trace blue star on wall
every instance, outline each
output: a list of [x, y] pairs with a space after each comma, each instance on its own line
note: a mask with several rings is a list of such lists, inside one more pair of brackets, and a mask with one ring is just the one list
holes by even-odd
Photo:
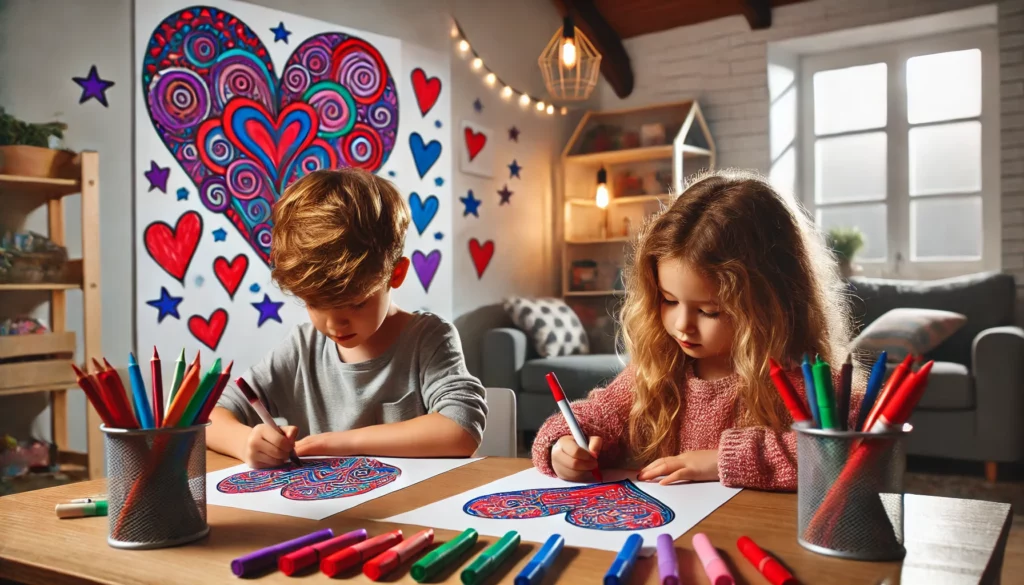
[[72, 77], [73, 81], [81, 87], [82, 91], [79, 102], [81, 104], [91, 99], [95, 99], [105, 107], [108, 107], [108, 102], [105, 94], [106, 90], [113, 86], [114, 82], [100, 78], [96, 66], [92, 65], [87, 77]]
[[478, 209], [482, 201], [475, 198], [473, 191], [469, 190], [466, 197], [459, 198], [460, 200], [465, 206], [463, 217], [465, 217], [471, 213], [475, 216], [479, 218]]
[[482, 112], [483, 108], [483, 104], [479, 98], [477, 98], [473, 103], [473, 107], [476, 112]]
[[212, 232], [213, 237], [215, 242], [221, 242], [225, 241], [227, 233], [223, 228], [218, 228]]
[[438, 177], [436, 178], [435, 179], [435, 185], [439, 187], [444, 185], [444, 180], [442, 177]]
[[189, 192], [187, 188], [181, 187], [176, 191], [177, 201], [183, 201], [188, 199]]
[[520, 166], [514, 158], [511, 164], [507, 165], [510, 170], [510, 178], [520, 178], [520, 172], [523, 167]]
[[275, 35], [274, 42], [283, 42], [288, 45], [288, 38], [291, 32], [287, 30], [281, 21], [278, 26], [270, 29]]
[[161, 287], [160, 298], [147, 301], [146, 304], [159, 310], [158, 319], [159, 324], [164, 318], [170, 316], [180, 320], [180, 315], [178, 311], [178, 306], [182, 301], [184, 297], [175, 297], [171, 296], [165, 287]]
[[282, 320], [278, 312], [285, 302], [273, 302], [265, 292], [264, 297], [262, 301], [250, 304], [259, 311], [258, 327], [262, 326], [267, 320], [274, 320], [282, 324]]

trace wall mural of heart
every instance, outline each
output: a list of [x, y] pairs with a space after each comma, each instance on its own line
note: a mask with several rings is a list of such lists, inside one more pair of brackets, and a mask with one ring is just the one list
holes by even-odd
[[475, 268], [478, 275], [478, 279], [482, 278], [483, 274], [486, 270], [495, 252], [495, 241], [489, 240], [481, 244], [479, 240], [474, 238], [469, 241], [469, 251]]
[[217, 308], [208, 319], [198, 315], [191, 316], [188, 321], [188, 328], [194, 337], [215, 352], [228, 324], [228, 314], [224, 308]]
[[310, 171], [354, 165], [375, 172], [388, 160], [397, 140], [399, 107], [395, 81], [381, 53], [364, 39], [341, 33], [321, 33], [302, 40], [284, 64], [280, 78], [262, 41], [247, 24], [229, 12], [207, 6], [194, 6], [169, 15], [152, 31], [142, 65], [141, 84], [149, 117], [161, 140], [196, 187], [203, 205], [210, 211], [227, 217], [264, 263], [268, 263], [272, 225], [271, 210], [287, 185]]
[[214, 274], [232, 299], [237, 291], [247, 271], [249, 264], [248, 257], [243, 254], [239, 254], [234, 259], [229, 262], [226, 257], [220, 256], [214, 259], [213, 266]]
[[436, 77], [432, 77], [428, 78], [425, 72], [420, 68], [415, 68], [411, 74], [411, 80], [417, 103], [422, 115], [426, 116], [436, 103], [442, 89], [442, 84], [440, 79]]
[[202, 233], [203, 225], [202, 217], [196, 211], [188, 211], [181, 215], [173, 228], [165, 222], [157, 221], [150, 224], [144, 229], [143, 238], [145, 248], [150, 257], [165, 271], [184, 285], [184, 279], [196, 251]]
[[442, 255], [440, 250], [434, 250], [426, 255], [422, 252], [418, 250], [413, 252], [411, 258], [411, 262], [419, 280], [425, 291], [429, 292], [429, 288], [435, 276], [441, 261]]
[[418, 193], [414, 192], [409, 195], [409, 201], [413, 223], [416, 227], [419, 234], [422, 235], [436, 215], [439, 208], [439, 201], [437, 197], [432, 195], [423, 200]]

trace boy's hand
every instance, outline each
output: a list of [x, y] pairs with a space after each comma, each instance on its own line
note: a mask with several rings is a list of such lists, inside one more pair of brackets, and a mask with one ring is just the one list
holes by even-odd
[[298, 428], [294, 426], [286, 426], [280, 428], [286, 435], [282, 435], [271, 427], [265, 424], [257, 424], [251, 431], [246, 442], [243, 460], [250, 467], [255, 469], [281, 466], [289, 461], [289, 453], [295, 445], [295, 439], [298, 433]]
[[295, 446], [298, 456], [339, 456], [352, 455], [346, 431], [337, 431], [308, 436], [297, 442]]
[[563, 436], [554, 445], [552, 451], [552, 465], [557, 477], [569, 481], [582, 481], [593, 478], [592, 471], [598, 467], [598, 457], [602, 444], [601, 437], [589, 437], [589, 451], [580, 447], [571, 436]]
[[718, 450], [711, 450], [689, 451], [676, 456], [661, 458], [651, 463], [638, 473], [637, 479], [641, 481], [652, 481], [660, 477], [662, 478], [658, 483], [666, 485], [680, 481], [715, 481], [719, 479], [718, 466]]

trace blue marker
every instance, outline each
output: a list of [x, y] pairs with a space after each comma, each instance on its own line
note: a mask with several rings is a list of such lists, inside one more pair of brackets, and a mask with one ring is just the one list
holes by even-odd
[[139, 422], [142, 429], [151, 429], [155, 427], [155, 423], [146, 393], [146, 388], [142, 376], [140, 368], [133, 354], [129, 353], [128, 369], [130, 384], [132, 389], [134, 413]]
[[887, 367], [887, 351], [882, 351], [878, 359], [872, 368], [865, 395], [863, 399], [856, 423], [856, 425], [852, 430], [857, 431], [861, 431], [866, 418], [878, 396], [878, 393], [883, 384]]
[[623, 547], [614, 560], [603, 580], [603, 585], [622, 585], [628, 582], [631, 573], [635, 564], [636, 559], [643, 544], [643, 538], [638, 534], [634, 534], [628, 537]]
[[514, 578], [514, 585], [539, 585], [564, 546], [564, 539], [561, 535], [555, 534], [548, 538], [546, 542], [518, 575]]
[[809, 405], [814, 424], [814, 428], [821, 428], [821, 420], [818, 407], [816, 391], [811, 364], [808, 356], [805, 352], [803, 356], [802, 369], [805, 386], [805, 395]]

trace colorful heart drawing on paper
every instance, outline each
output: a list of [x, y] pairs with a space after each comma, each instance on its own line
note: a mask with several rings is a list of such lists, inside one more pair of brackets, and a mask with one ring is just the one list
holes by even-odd
[[181, 214], [173, 228], [165, 222], [157, 221], [149, 224], [144, 230], [143, 235], [144, 247], [152, 259], [164, 270], [182, 284], [195, 253], [202, 234], [203, 224], [202, 218], [196, 211], [189, 211]]
[[666, 505], [640, 489], [631, 480], [625, 479], [617, 482], [566, 488], [531, 489], [486, 495], [475, 498], [465, 504], [463, 510], [467, 515], [492, 519], [514, 519], [519, 520], [565, 514], [568, 524], [587, 529], [610, 531], [633, 531], [657, 528], [671, 523], [675, 517], [674, 511]]
[[486, 134], [474, 132], [471, 128], [468, 127], [464, 129], [464, 138], [470, 162], [473, 161], [480, 152], [486, 145], [487, 141]]
[[493, 178], [495, 163], [495, 149], [491, 144], [490, 138], [493, 134], [491, 130], [471, 120], [462, 120], [461, 127], [462, 144], [459, 149], [459, 167], [462, 172], [486, 178]]
[[410, 148], [417, 171], [421, 179], [426, 175], [436, 162], [442, 153], [442, 146], [439, 141], [433, 140], [429, 143], [425, 144], [421, 135], [414, 131], [410, 136]]
[[412, 253], [411, 260], [414, 269], [423, 287], [425, 292], [429, 292], [429, 288], [440, 264], [442, 255], [440, 250], [435, 250], [426, 255], [417, 250]]
[[482, 278], [483, 273], [487, 269], [495, 251], [495, 243], [491, 239], [481, 244], [475, 237], [469, 241], [469, 251], [478, 275], [478, 279]]
[[227, 494], [246, 494], [278, 490], [281, 496], [289, 500], [310, 501], [350, 497], [366, 493], [395, 481], [402, 474], [399, 468], [371, 458], [357, 457], [344, 458], [310, 459], [303, 460], [301, 467], [290, 466], [282, 468], [252, 470], [230, 476], [216, 484], [218, 491]]
[[207, 6], [195, 6], [171, 14], [156, 27], [148, 41], [141, 72], [141, 83], [148, 114], [160, 139], [195, 185], [204, 207], [227, 217], [264, 263], [268, 263], [272, 226], [271, 209], [289, 183], [314, 170], [350, 165], [377, 172], [390, 156], [397, 138], [399, 105], [395, 81], [381, 53], [367, 41], [340, 32], [320, 33], [303, 40], [286, 61], [279, 78], [265, 45], [251, 28], [229, 12]]
[[215, 275], [232, 299], [237, 291], [247, 271], [249, 263], [247, 256], [243, 254], [239, 254], [234, 259], [229, 262], [226, 257], [218, 256], [213, 263], [213, 268]]
[[228, 313], [222, 308], [214, 310], [208, 320], [199, 315], [192, 315], [188, 321], [188, 328], [194, 337], [212, 350], [216, 350], [226, 328], [228, 321]]
[[419, 234], [422, 235], [436, 215], [439, 208], [439, 201], [437, 197], [433, 195], [429, 196], [423, 201], [418, 193], [413, 192], [409, 197], [412, 218], [413, 222], [416, 227]]
[[415, 68], [411, 74], [411, 79], [414, 92], [421, 113], [424, 118], [436, 103], [442, 89], [442, 83], [440, 79], [436, 77], [428, 77], [422, 68]]

